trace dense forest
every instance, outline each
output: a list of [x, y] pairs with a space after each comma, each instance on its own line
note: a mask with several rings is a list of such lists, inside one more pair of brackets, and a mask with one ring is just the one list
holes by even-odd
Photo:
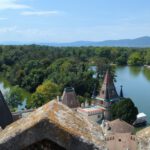
[[[105, 47], [53, 47], [33, 45], [27, 46], [0, 46], [0, 69], [1, 75], [7, 79], [12, 85], [16, 86], [16, 85], [32, 93], [32, 97], [29, 106], [32, 107], [36, 107], [41, 105], [50, 99], [52, 99], [63, 92], [64, 87], [71, 86], [75, 88], [76, 92], [82, 102], [83, 97], [90, 98], [92, 94], [94, 88], [97, 90], [101, 84], [104, 74], [106, 70], [110, 64], [123, 65], [135, 65], [139, 66], [144, 65], [150, 65], [150, 49], [146, 48], [140, 49], [135, 48]], [[96, 66], [97, 70], [95, 71], [89, 68], [92, 66]], [[96, 74], [95, 78], [92, 76]]]

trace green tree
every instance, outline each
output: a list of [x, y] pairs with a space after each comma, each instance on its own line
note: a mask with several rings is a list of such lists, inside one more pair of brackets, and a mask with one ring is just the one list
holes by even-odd
[[135, 106], [131, 99], [127, 98], [128, 99], [123, 99], [121, 100], [117, 103], [112, 106], [111, 111], [113, 121], [115, 119], [117, 119], [119, 118], [131, 124], [136, 120], [136, 115], [138, 114], [138, 110], [136, 106], [135, 108]]
[[87, 97], [91, 97], [92, 92], [95, 84], [96, 83], [98, 82], [98, 79], [94, 79], [93, 76], [94, 72], [89, 69], [89, 66], [87, 62], [86, 63], [79, 61], [81, 60], [76, 59], [64, 58], [60, 58], [62, 59], [58, 59], [48, 67], [48, 71], [50, 74], [48, 78], [61, 87], [61, 91], [62, 91], [64, 87], [70, 87], [70, 86], [75, 88], [77, 95], [83, 96], [87, 93], [90, 95]]
[[[98, 85], [101, 85], [101, 81], [106, 70], [106, 66], [113, 63], [117, 63], [119, 65], [126, 65], [128, 60], [128, 65], [141, 65], [145, 63], [149, 65], [149, 48], [140, 48], [134, 49], [136, 48], [106, 47], [55, 47], [32, 45], [26, 46], [0, 46], [0, 69], [1, 75], [5, 77], [13, 86], [18, 85], [23, 88], [32, 93], [35, 92], [36, 88], [40, 85], [46, 80], [49, 79], [53, 82], [59, 85], [62, 91], [65, 86], [72, 86], [76, 89], [77, 95], [85, 96], [88, 92], [90, 97], [95, 84], [97, 89]], [[89, 70], [91, 65], [97, 66], [97, 79], [93, 79], [94, 71]]]
[[39, 107], [46, 103], [47, 102], [54, 99], [59, 95], [60, 95], [60, 93], [59, 86], [51, 81], [50, 80], [46, 80], [43, 84], [37, 87], [36, 92], [32, 94], [31, 99], [29, 103], [29, 106], [32, 107]]
[[146, 64], [149, 65], [150, 65], [150, 51], [147, 51], [145, 58]]
[[103, 79], [103, 77], [106, 71], [107, 70], [110, 63], [110, 62], [107, 58], [101, 57], [94, 57], [93, 59], [92, 57], [92, 62], [95, 64], [96, 68], [97, 78], [99, 79]]
[[23, 87], [24, 85], [26, 89], [27, 90], [31, 92], [33, 92], [37, 89], [35, 88], [38, 87], [38, 85], [42, 84], [43, 81], [45, 77], [46, 72], [45, 74], [45, 70], [44, 70], [40, 68], [38, 69], [32, 69], [30, 73], [25, 77], [23, 82], [22, 83]]
[[140, 53], [139, 52], [136, 52], [132, 53], [129, 57], [128, 61], [128, 65], [138, 66], [143, 65], [143, 59]]
[[116, 61], [117, 65], [127, 65], [127, 61], [128, 57], [126, 53], [122, 53], [121, 55], [116, 58]]
[[10, 91], [5, 94], [6, 103], [7, 101], [9, 108], [10, 106], [11, 111], [15, 111], [17, 109], [18, 105], [21, 105], [23, 100], [23, 95], [20, 93], [22, 93], [20, 88], [18, 86], [14, 86], [16, 87], [13, 87]]

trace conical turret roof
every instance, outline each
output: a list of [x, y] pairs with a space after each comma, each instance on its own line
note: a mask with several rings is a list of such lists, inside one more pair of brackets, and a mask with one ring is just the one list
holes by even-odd
[[65, 87], [62, 98], [62, 103], [66, 105], [71, 108], [76, 108], [80, 106], [79, 102], [76, 96], [76, 94], [74, 88], [70, 87], [66, 88]]
[[108, 72], [106, 72], [102, 86], [102, 87], [97, 98], [103, 100], [107, 101], [112, 100], [119, 97], [118, 96], [118, 95], [114, 84], [112, 76], [109, 70], [106, 71]]

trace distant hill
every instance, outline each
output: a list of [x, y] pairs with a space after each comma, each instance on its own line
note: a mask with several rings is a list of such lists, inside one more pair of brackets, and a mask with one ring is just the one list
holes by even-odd
[[73, 46], [77, 47], [82, 46], [102, 46], [100, 47], [104, 46], [121, 47], [150, 47], [150, 37], [146, 36], [144, 37], [142, 37], [134, 39], [130, 39], [114, 40], [98, 41], [80, 41], [64, 43], [41, 43], [43, 42], [39, 43], [31, 42], [30, 43], [24, 42], [0, 42], [0, 44], [7, 45], [23, 45], [36, 44], [40, 45], [55, 46]]
[[115, 40], [99, 41], [100, 42], [84, 41], [80, 41], [69, 43], [49, 43], [45, 44], [43, 43], [44, 45], [55, 46], [78, 46], [76, 47], [81, 46], [107, 46], [122, 47], [150, 47], [150, 37], [146, 36], [144, 37], [142, 37], [134, 39], [129, 39]]

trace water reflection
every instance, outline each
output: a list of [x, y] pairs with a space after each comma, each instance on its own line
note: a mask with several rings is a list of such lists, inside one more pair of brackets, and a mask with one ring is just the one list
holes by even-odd
[[141, 73], [142, 69], [142, 67], [135, 67], [131, 66], [130, 68], [129, 66], [129, 70], [131, 74], [132, 75], [136, 77]]
[[150, 121], [150, 91], [149, 93], [150, 85], [150, 70], [146, 68], [142, 67], [132, 67], [128, 66], [130, 67], [122, 67], [122, 69], [117, 67], [116, 66], [116, 71], [117, 79], [116, 77], [117, 82], [115, 84], [118, 92], [119, 94], [120, 89], [120, 85], [122, 85], [124, 86], [123, 90], [125, 97], [130, 97], [134, 102], [137, 107], [138, 107], [139, 111], [139, 112], [143, 112], [147, 114], [149, 123]]
[[142, 72], [144, 76], [145, 76], [148, 81], [150, 81], [150, 69], [149, 69], [145, 67], [144, 67]]

